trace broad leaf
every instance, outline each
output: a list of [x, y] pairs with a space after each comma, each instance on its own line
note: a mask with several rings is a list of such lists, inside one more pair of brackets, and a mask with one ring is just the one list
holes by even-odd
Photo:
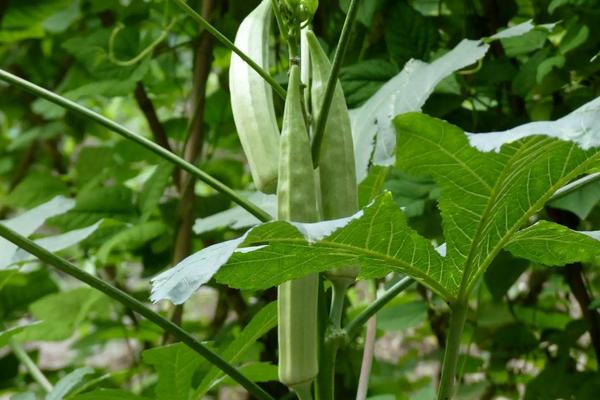
[[[374, 165], [393, 165], [396, 140], [396, 135], [393, 127], [392, 120], [396, 115], [408, 112], [419, 111], [438, 84], [445, 78], [460, 69], [471, 65], [484, 57], [489, 47], [483, 40], [469, 40], [465, 39], [450, 51], [429, 64], [418, 60], [412, 59], [405, 64], [402, 71], [386, 83], [368, 100], [361, 107], [351, 110], [352, 130], [354, 141], [357, 177], [359, 182], [365, 179], [371, 159]], [[504, 39], [516, 37], [525, 34], [534, 28], [551, 29], [553, 25], [544, 25], [536, 27], [530, 23], [524, 23], [508, 29], [486, 40]]]
[[352, 128], [356, 159], [357, 181], [361, 181], [366, 177], [369, 163], [373, 154], [373, 160], [376, 165], [393, 165], [393, 156], [395, 149], [395, 134], [392, 123], [393, 117], [402, 113], [420, 110], [427, 99], [441, 80], [453, 72], [474, 63], [485, 55], [489, 46], [478, 41], [464, 40], [451, 51], [429, 64], [416, 60], [408, 61], [401, 72], [384, 85], [368, 100], [360, 108], [351, 110]]
[[476, 134], [468, 133], [470, 145], [482, 151], [494, 151], [498, 152], [504, 144], [511, 143], [525, 137], [537, 134], [545, 135], [570, 141], [576, 143], [585, 150], [600, 146], [600, 96], [582, 106], [569, 114], [555, 121], [541, 121], [528, 123], [506, 131], [500, 132], [478, 133]]
[[252, 289], [262, 289], [277, 285], [285, 281], [314, 273], [352, 264], [361, 266], [363, 276], [382, 276], [391, 271], [395, 271], [411, 275], [445, 297], [451, 294], [438, 283], [442, 265], [442, 259], [427, 239], [420, 236], [407, 225], [406, 217], [393, 201], [390, 194], [386, 193], [361, 212], [348, 219], [309, 224], [293, 224], [279, 221], [258, 226], [249, 232], [242, 247], [263, 245], [252, 251], [236, 252], [215, 277], [218, 281], [237, 288]]
[[35, 319], [42, 321], [38, 324], [30, 325], [19, 334], [14, 337], [23, 342], [37, 340], [55, 341], [64, 340], [72, 336], [73, 332], [78, 328], [84, 319], [89, 319], [94, 316], [107, 317], [112, 311], [105, 295], [88, 287], [81, 287], [72, 290], [51, 294], [39, 299], [30, 305], [30, 312]]
[[443, 229], [447, 247], [447, 255], [437, 282], [454, 296], [468, 294], [477, 280], [499, 251], [532, 214], [539, 210], [556, 190], [577, 176], [600, 166], [600, 153], [596, 150], [583, 151], [576, 144], [542, 136], [535, 136], [502, 147], [499, 153], [482, 153], [469, 146], [469, 141], [461, 129], [448, 123], [417, 113], [411, 113], [397, 117], [395, 121], [398, 132], [397, 167], [410, 173], [433, 176], [442, 189], [439, 205], [443, 219]]
[[541, 221], [516, 233], [507, 244], [505, 248], [515, 256], [528, 259], [541, 264], [553, 266], [561, 266], [569, 263], [590, 261], [600, 254], [600, 238], [595, 238], [600, 232], [588, 234], [584, 232], [578, 232], [561, 225], [546, 221]]
[[449, 297], [450, 293], [438, 283], [442, 265], [442, 258], [428, 240], [420, 236], [407, 225], [406, 217], [396, 205], [390, 194], [385, 193], [364, 209], [353, 216], [337, 220], [306, 224], [277, 221], [257, 226], [240, 238], [211, 246], [195, 254], [153, 280], [152, 300], [156, 301], [167, 298], [177, 302], [183, 302], [202, 284], [218, 271], [215, 279], [232, 287], [246, 289], [265, 289], [289, 280], [313, 273], [350, 265], [361, 265], [363, 276], [381, 277], [392, 270], [411, 275], [445, 297]]
[[[277, 302], [272, 302], [261, 309], [242, 331], [238, 337], [223, 351], [218, 352], [224, 360], [231, 364], [236, 363], [254, 343], [277, 325]], [[223, 372], [213, 366], [205, 375], [200, 385], [196, 390], [194, 398], [199, 398], [205, 394], [213, 385], [218, 380], [223, 377]]]
[[175, 400], [188, 399], [190, 394], [191, 386], [191, 380], [195, 370], [202, 360], [195, 352], [181, 343], [150, 349], [143, 352], [142, 355], [143, 360], [154, 367], [158, 374], [158, 382], [155, 389], [156, 396], [158, 400]]

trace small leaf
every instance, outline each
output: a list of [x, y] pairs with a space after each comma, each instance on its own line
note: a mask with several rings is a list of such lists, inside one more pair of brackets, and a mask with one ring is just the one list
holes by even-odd
[[575, 231], [561, 225], [547, 221], [540, 221], [533, 225], [516, 233], [507, 244], [505, 248], [515, 256], [525, 258], [538, 263], [551, 266], [560, 266], [576, 262], [588, 262], [600, 255], [600, 241], [586, 234]]
[[90, 374], [95, 371], [91, 368], [87, 367], [83, 367], [75, 370], [59, 380], [54, 387], [50, 393], [46, 396], [45, 400], [61, 400], [65, 398], [73, 389], [82, 383], [85, 376]]
[[139, 197], [139, 207], [143, 216], [149, 216], [158, 205], [165, 189], [169, 185], [171, 176], [173, 171], [173, 167], [172, 164], [164, 162], [157, 165], [155, 170], [150, 177], [145, 183]]
[[[246, 210], [239, 206], [236, 206], [232, 208], [212, 215], [208, 217], [196, 219], [193, 229], [196, 234], [200, 234], [222, 228], [228, 227], [235, 230], [248, 228], [256, 225], [261, 222]], [[273, 218], [276, 213], [276, 196], [264, 194], [260, 192], [251, 192], [253, 193], [243, 194], [249, 200], [272, 216]]]
[[139, 396], [132, 393], [117, 389], [98, 389], [93, 391], [80, 394], [74, 397], [73, 400], [116, 400], [114, 399], [123, 400], [148, 400], [148, 398]]
[[593, 209], [600, 201], [600, 182], [595, 181], [584, 185], [570, 193], [559, 198], [549, 203], [551, 207], [566, 210], [572, 212], [578, 216], [581, 220], [585, 220], [590, 214]]
[[[223, 351], [219, 352], [224, 360], [231, 364], [236, 363], [254, 343], [277, 325], [277, 303], [273, 302], [263, 307], [242, 331], [238, 337]], [[200, 385], [196, 390], [194, 397], [199, 398], [205, 394], [213, 385], [217, 380], [223, 377], [223, 373], [220, 370], [213, 366], [205, 375]]]
[[130, 227], [118, 233], [112, 237], [101, 246], [97, 254], [98, 258], [102, 263], [106, 263], [110, 254], [114, 251], [119, 251], [132, 250], [142, 246], [151, 240], [159, 236], [165, 231], [166, 227], [161, 221], [151, 221], [147, 222], [143, 222]]
[[158, 400], [180, 400], [189, 398], [191, 381], [193, 375], [202, 360], [193, 350], [181, 343], [164, 346], [147, 350], [142, 353], [143, 360], [154, 367], [158, 374], [158, 382], [156, 386], [155, 391]]
[[[75, 202], [59, 195], [48, 202], [34, 208], [18, 216], [8, 220], [0, 221], [4, 225], [23, 236], [27, 237], [36, 231], [47, 219], [64, 213], [71, 209], [75, 206]], [[0, 270], [4, 269], [7, 265], [11, 264], [12, 259], [17, 250], [17, 246], [0, 237]]]
[[39, 323], [41, 322], [37, 321], [35, 322], [29, 323], [22, 325], [17, 326], [0, 332], [0, 348], [2, 348], [8, 344], [12, 336], [13, 336], [21, 332], [28, 327]]
[[[49, 236], [39, 239], [33, 240], [36, 244], [53, 253], [59, 252], [85, 240], [97, 230], [102, 223], [102, 220], [88, 227], [67, 232], [59, 235]], [[31, 261], [37, 258], [22, 249], [18, 249], [13, 258], [12, 263], [18, 263], [26, 261]]]

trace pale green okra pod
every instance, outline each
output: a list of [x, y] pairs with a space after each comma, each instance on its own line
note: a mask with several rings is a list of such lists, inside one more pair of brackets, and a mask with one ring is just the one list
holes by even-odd
[[[283, 283], [278, 287], [279, 380], [300, 394], [310, 392], [310, 387], [318, 372], [317, 305], [319, 283], [317, 273], [303, 278]], [[320, 219], [316, 206], [317, 200], [308, 133], [303, 116], [300, 87], [300, 71], [298, 65], [291, 65], [289, 83], [283, 121], [282, 135], [280, 139], [279, 172], [277, 193], [278, 219], [301, 222], [315, 222]]]

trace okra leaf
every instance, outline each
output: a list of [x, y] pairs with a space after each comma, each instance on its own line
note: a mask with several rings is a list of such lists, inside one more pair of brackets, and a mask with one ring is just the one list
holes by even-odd
[[394, 164], [394, 154], [396, 147], [396, 136], [393, 125], [393, 119], [396, 115], [409, 112], [420, 111], [425, 102], [442, 80], [456, 71], [475, 63], [483, 58], [489, 48], [488, 41], [512, 38], [526, 34], [534, 29], [547, 31], [553, 28], [554, 24], [548, 24], [535, 26], [529, 20], [523, 23], [505, 30], [489, 38], [477, 40], [463, 40], [458, 45], [442, 56], [430, 63], [412, 59], [407, 62], [401, 72], [387, 82], [370, 98], [362, 106], [351, 110], [352, 132], [354, 141], [357, 177], [359, 183], [367, 176], [369, 164], [389, 166]]
[[[218, 352], [224, 360], [231, 364], [236, 363], [254, 343], [277, 325], [277, 302], [272, 302], [261, 309], [253, 318], [234, 341], [223, 350]], [[224, 374], [217, 368], [213, 366], [205, 375], [199, 386], [195, 391], [194, 398], [201, 398]]]
[[239, 238], [211, 246], [189, 257], [173, 268], [164, 272], [153, 279], [152, 300], [169, 299], [176, 303], [182, 303], [196, 290], [214, 275], [217, 281], [239, 289], [265, 289], [313, 273], [356, 264], [361, 267], [363, 276], [383, 276], [387, 273], [393, 271], [409, 274], [448, 299], [452, 295], [438, 281], [442, 266], [442, 257], [427, 239], [423, 238], [408, 226], [405, 215], [397, 206], [389, 193], [385, 193], [353, 216], [337, 220], [314, 223], [295, 223], [276, 221], [260, 225], [252, 229]]
[[546, 221], [541, 221], [516, 233], [504, 247], [517, 257], [525, 258], [537, 263], [553, 266], [560, 266], [575, 262], [587, 262], [600, 255], [600, 241], [599, 232], [578, 232], [561, 225]]
[[469, 40], [465, 39], [449, 52], [429, 64], [418, 60], [409, 60], [401, 72], [386, 83], [368, 100], [360, 107], [350, 111], [355, 152], [357, 181], [361, 182], [367, 175], [369, 164], [372, 158], [375, 165], [393, 165], [393, 159], [395, 148], [395, 134], [392, 122], [395, 115], [413, 111], [419, 111], [436, 86], [441, 80], [455, 71], [474, 63], [485, 55], [490, 46], [478, 40]]
[[498, 152], [504, 144], [511, 143], [525, 137], [531, 136], [533, 134], [541, 134], [577, 143], [584, 150], [600, 146], [600, 96], [582, 106], [569, 114], [555, 121], [538, 121], [525, 124], [503, 132], [474, 133], [467, 133], [470, 145], [482, 151], [493, 151]]
[[356, 215], [345, 219], [312, 224], [292, 224], [281, 221], [260, 225], [249, 232], [241, 247], [262, 246], [252, 251], [236, 252], [215, 276], [217, 281], [240, 289], [265, 289], [289, 280], [319, 272], [350, 265], [361, 266], [363, 276], [381, 276], [392, 271], [409, 274], [446, 298], [452, 295], [438, 282], [442, 269], [442, 256], [438, 254], [430, 242], [419, 235], [407, 225], [406, 217], [397, 206], [389, 193], [385, 193]]
[[397, 168], [418, 175], [431, 175], [441, 187], [440, 207], [443, 220], [443, 229], [447, 247], [447, 255], [444, 259], [440, 276], [436, 277], [437, 284], [443, 287], [453, 296], [468, 294], [477, 280], [498, 253], [530, 216], [539, 210], [556, 190], [578, 176], [600, 166], [600, 153], [596, 150], [581, 150], [576, 143], [558, 140], [547, 136], [532, 136], [503, 146], [499, 152], [482, 153], [469, 145], [469, 140], [461, 129], [446, 122], [416, 112], [398, 116], [395, 121], [398, 132]]
[[202, 358], [195, 352], [181, 343], [174, 344], [155, 348], [147, 350], [142, 353], [142, 358], [145, 363], [152, 365], [158, 374], [158, 382], [155, 388], [155, 392], [157, 400], [171, 400], [188, 399], [190, 394], [192, 377], [196, 369], [201, 364]]

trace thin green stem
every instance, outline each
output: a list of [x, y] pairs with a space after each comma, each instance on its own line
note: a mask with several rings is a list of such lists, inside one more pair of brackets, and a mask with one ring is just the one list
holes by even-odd
[[449, 329], [442, 367], [441, 377], [438, 392], [438, 400], [451, 400], [454, 395], [456, 380], [456, 375], [457, 367], [460, 351], [461, 338], [468, 311], [468, 304], [466, 300], [460, 300], [451, 305], [451, 313]]
[[332, 300], [330, 308], [328, 326], [325, 331], [325, 339], [321, 351], [320, 358], [319, 373], [317, 379], [317, 388], [319, 395], [319, 400], [334, 400], [335, 388], [334, 382], [337, 353], [340, 347], [341, 329], [341, 322], [344, 303], [347, 290], [352, 281], [348, 279], [330, 279], [332, 284]]
[[278, 84], [272, 76], [237, 47], [217, 29], [204, 18], [196, 12], [183, 0], [173, 0], [177, 5], [197, 22], [226, 47], [235, 53], [271, 85], [275, 92], [284, 100], [286, 96], [286, 92], [281, 85]]
[[39, 245], [15, 232], [4, 225], [0, 224], [0, 236], [6, 239], [35, 256], [44, 262], [98, 290], [149, 320], [181, 341], [205, 359], [228, 375], [242, 386], [258, 399], [267, 400], [273, 400], [273, 398], [259, 386], [247, 378], [235, 368], [209, 349], [180, 327], [152, 310], [135, 298], [104, 281], [80, 269], [68, 261], [48, 251]]
[[341, 321], [346, 292], [352, 281], [348, 279], [332, 279], [332, 301], [330, 311], [330, 324], [336, 329], [341, 328]]
[[35, 381], [39, 383], [42, 388], [48, 393], [52, 391], [53, 387], [52, 385], [30, 357], [18, 342], [13, 338], [9, 338], [9, 345], [13, 353], [26, 368]]
[[34, 84], [4, 70], [0, 69], [0, 79], [47, 100], [64, 108], [84, 116], [120, 135], [139, 144], [155, 154], [188, 172], [219, 192], [225, 195], [263, 222], [271, 220], [270, 215], [251, 202], [241, 197], [230, 188], [195, 166], [172, 153], [152, 141], [97, 113], [75, 102]]
[[325, 128], [339, 73], [348, 45], [350, 35], [357, 13], [360, 0], [351, 0], [350, 4], [333, 60], [330, 74], [327, 83], [322, 105], [317, 116], [317, 120], [312, 147], [312, 152], [313, 166], [316, 168], [319, 162], [320, 150]]
[[396, 283], [381, 296], [379, 297], [353, 320], [346, 325], [345, 330], [347, 334], [350, 338], [357, 334], [359, 330], [367, 321], [390, 301], [396, 297], [396, 296], [415, 282], [411, 277], [405, 277]]

